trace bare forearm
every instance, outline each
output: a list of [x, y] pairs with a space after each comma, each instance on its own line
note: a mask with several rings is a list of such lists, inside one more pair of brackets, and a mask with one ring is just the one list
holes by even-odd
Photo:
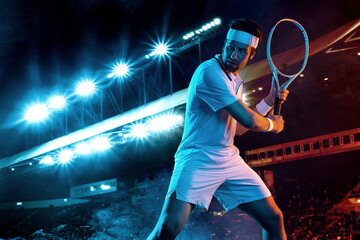
[[[236, 134], [237, 135], [239, 136], [245, 133], [250, 129], [248, 128], [247, 128], [237, 121]], [[255, 108], [251, 109], [255, 112], [260, 114], [257, 109], [256, 106]]]
[[249, 128], [250, 130], [258, 132], [262, 132], [266, 131], [269, 127], [269, 121], [264, 117], [258, 113], [257, 112], [253, 112], [255, 113], [253, 116], [253, 124], [251, 128]]
[[269, 123], [267, 119], [262, 116], [255, 111], [254, 111], [247, 107], [244, 103], [239, 100], [228, 106], [225, 109], [229, 114], [237, 120], [237, 122], [243, 126], [244, 127], [239, 127], [239, 131], [236, 132], [240, 134], [246, 131], [244, 128], [254, 131], [265, 131], [269, 128]]
[[[275, 97], [278, 96], [281, 101], [285, 101], [288, 95], [289, 91], [287, 90], [280, 89], [280, 93], [277, 94], [276, 88], [274, 86], [272, 81], [271, 91], [268, 96], [263, 99], [252, 111], [245, 106], [242, 102], [239, 104], [234, 103], [234, 105], [230, 107], [235, 114], [231, 114], [237, 121], [236, 135], [241, 135], [249, 130], [256, 131], [261, 131], [264, 124], [264, 118], [257, 116], [257, 122], [256, 119], [252, 119], [253, 120], [252, 124], [248, 124], [247, 122], [243, 122], [244, 118], [242, 120], [239, 115], [236, 118], [236, 114], [250, 114], [250, 118], [253, 118], [254, 115], [251, 115], [250, 112], [259, 114], [262, 116], [266, 116], [273, 106], [274, 105]], [[269, 117], [273, 123], [276, 123], [273, 130], [268, 129], [274, 133], [278, 133], [282, 131], [284, 122], [282, 117], [274, 117], [271, 112]], [[259, 125], [259, 119], [263, 123]], [[268, 122], [268, 127], [270, 127], [270, 122]], [[246, 116], [245, 119], [246, 121]]]

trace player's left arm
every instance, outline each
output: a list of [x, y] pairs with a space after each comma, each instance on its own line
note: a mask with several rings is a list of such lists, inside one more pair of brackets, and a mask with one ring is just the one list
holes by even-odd
[[[273, 107], [277, 93], [274, 82], [272, 81], [271, 89], [267, 97], [264, 98], [264, 100], [268, 106]], [[238, 122], [237, 121], [236, 134], [236, 135], [240, 136], [241, 135], [248, 131], [249, 129], [245, 127], [241, 124]], [[289, 91], [287, 90], [280, 89], [279, 97], [283, 103], [285, 101], [289, 93]], [[256, 112], [257, 113], [261, 114], [255, 106], [252, 110]]]

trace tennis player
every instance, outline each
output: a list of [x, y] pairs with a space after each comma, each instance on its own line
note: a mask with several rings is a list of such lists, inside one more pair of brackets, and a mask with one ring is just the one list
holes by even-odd
[[[283, 130], [284, 122], [281, 115], [271, 115], [276, 95], [276, 89], [273, 83], [267, 97], [259, 102], [252, 110], [245, 105], [242, 100], [243, 82], [238, 73], [254, 55], [259, 42], [262, 38], [262, 31], [256, 23], [245, 19], [231, 21], [222, 53], [200, 64], [193, 75], [189, 87], [184, 130], [182, 140], [175, 155], [175, 164], [165, 201], [158, 222], [147, 239], [162, 239], [166, 240], [175, 239], [184, 226], [194, 206], [207, 210], [213, 196], [217, 198], [227, 212], [236, 207], [245, 212], [257, 221], [263, 229], [263, 239], [286, 239], [282, 213], [275, 203], [270, 192], [261, 179], [244, 161], [239, 154], [239, 150], [233, 145], [234, 134], [241, 135], [248, 130], [259, 132], [267, 132], [278, 133]], [[286, 100], [289, 92], [281, 89], [279, 96], [282, 101]]]

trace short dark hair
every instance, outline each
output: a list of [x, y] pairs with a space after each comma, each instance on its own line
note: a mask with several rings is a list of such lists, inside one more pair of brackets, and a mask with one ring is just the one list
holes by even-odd
[[253, 21], [243, 18], [239, 19], [237, 19], [232, 21], [229, 25], [229, 28], [246, 32], [251, 34], [259, 38], [260, 43], [261, 42], [263, 37], [262, 35], [262, 31], [258, 24]]

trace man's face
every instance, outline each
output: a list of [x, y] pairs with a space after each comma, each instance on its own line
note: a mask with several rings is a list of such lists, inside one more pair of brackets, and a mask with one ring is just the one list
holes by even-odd
[[223, 62], [226, 69], [227, 70], [236, 74], [237, 72], [247, 64], [248, 60], [252, 58], [251, 53], [251, 46], [235, 41], [226, 41], [225, 45], [223, 50], [222, 57]]

